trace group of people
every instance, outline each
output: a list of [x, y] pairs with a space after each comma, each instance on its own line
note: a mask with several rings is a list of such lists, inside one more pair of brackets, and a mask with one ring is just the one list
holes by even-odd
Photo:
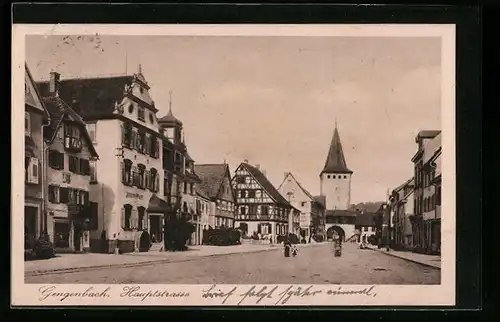
[[285, 238], [283, 242], [284, 248], [284, 256], [286, 257], [290, 257], [291, 254], [294, 257], [298, 255], [298, 249], [296, 245], [292, 244], [288, 238]]

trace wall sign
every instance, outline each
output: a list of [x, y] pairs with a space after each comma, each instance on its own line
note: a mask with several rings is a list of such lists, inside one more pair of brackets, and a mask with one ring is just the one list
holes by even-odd
[[126, 198], [140, 199], [141, 200], [143, 199], [143, 195], [136, 193], [126, 192]]

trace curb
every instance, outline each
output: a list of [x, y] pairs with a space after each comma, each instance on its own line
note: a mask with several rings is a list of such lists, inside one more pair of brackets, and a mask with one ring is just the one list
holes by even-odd
[[114, 268], [125, 268], [145, 266], [156, 264], [171, 263], [187, 262], [196, 260], [202, 258], [217, 257], [229, 255], [248, 253], [258, 253], [268, 251], [277, 250], [278, 248], [275, 249], [269, 248], [267, 249], [262, 249], [253, 251], [241, 252], [237, 252], [217, 254], [211, 254], [198, 256], [194, 256], [190, 258], [178, 259], [164, 259], [149, 261], [133, 263], [119, 264], [113, 264], [92, 266], [84, 267], [77, 267], [57, 269], [43, 270], [35, 271], [31, 271], [25, 272], [25, 277], [31, 277], [36, 276], [49, 275], [57, 273], [73, 273], [85, 271]]
[[398, 256], [395, 254], [391, 254], [390, 252], [386, 252], [375, 249], [368, 247], [368, 249], [381, 253], [397, 258], [411, 262], [427, 267], [432, 268], [437, 270], [441, 270], [441, 268], [433, 265], [420, 262], [416, 260], [406, 258]]

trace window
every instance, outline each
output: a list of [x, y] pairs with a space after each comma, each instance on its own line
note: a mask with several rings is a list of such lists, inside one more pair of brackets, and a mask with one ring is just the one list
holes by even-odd
[[240, 193], [240, 198], [245, 198], [245, 190], [241, 190]]
[[[145, 109], [142, 107], [138, 107], [138, 119], [141, 121], [145, 121]], [[142, 90], [142, 87], [141, 88]]]
[[122, 223], [122, 228], [126, 230], [130, 230], [131, 228], [132, 210], [132, 206], [128, 204], [126, 206], [125, 204], [123, 208]]
[[256, 198], [261, 198], [262, 197], [262, 193], [261, 190], [256, 190]]
[[128, 107], [129, 113], [133, 113], [134, 109], [134, 107], [133, 103], [130, 103]]
[[327, 175], [327, 178], [330, 179], [332, 177], [329, 175]]
[[251, 178], [248, 176], [245, 177], [245, 182], [246, 184], [250, 184], [251, 182]]
[[348, 176], [344, 175], [344, 179], [347, 179], [347, 177]]
[[60, 201], [60, 188], [57, 186], [49, 185], [48, 188], [48, 196], [49, 202], [54, 203], [59, 203]]
[[255, 191], [254, 190], [250, 190], [249, 193], [249, 198], [255, 198]]
[[138, 188], [143, 189], [145, 189], [145, 167], [143, 164], [139, 164], [137, 167], [137, 184]]
[[90, 183], [97, 183], [97, 168], [96, 170], [97, 162], [95, 161], [91, 161], [89, 162], [90, 178]]
[[245, 215], [246, 214], [246, 210], [245, 206], [240, 206], [240, 213], [241, 215]]
[[150, 112], [149, 115], [149, 119], [150, 123], [154, 124], [154, 117], [153, 113]]
[[240, 184], [244, 184], [245, 182], [245, 177], [243, 176], [238, 176], [236, 179], [237, 183]]
[[143, 230], [145, 225], [144, 226], [145, 208], [143, 207], [138, 207], [138, 230]]
[[139, 130], [136, 133], [135, 148], [137, 151], [142, 153], [144, 152], [145, 140], [145, 134], [143, 131]]
[[127, 159], [126, 158], [122, 164], [122, 182], [126, 185], [132, 185], [132, 161]]
[[335, 179], [336, 179], [336, 175], [333, 175], [332, 178]]
[[[159, 178], [157, 170], [155, 168], [151, 168], [149, 172], [148, 189], [154, 192], [155, 192], [159, 191]], [[165, 179], [164, 184], [167, 184], [168, 186], [168, 183], [167, 179]]]
[[27, 159], [28, 167], [27, 165], [26, 174], [26, 182], [30, 184], [39, 184], [39, 160], [36, 158], [32, 157]]
[[88, 123], [86, 126], [92, 143], [96, 143], [96, 123]]
[[302, 202], [301, 203], [301, 207], [307, 206], [306, 205], [307, 202], [304, 201]]
[[25, 112], [25, 136], [31, 137], [31, 121], [30, 114], [27, 112]]
[[60, 153], [59, 151], [55, 150], [49, 150], [48, 157], [49, 166], [54, 169], [59, 170], [64, 170], [64, 153]]
[[190, 194], [194, 194], [194, 185], [192, 182], [190, 185]]
[[126, 123], [122, 125], [122, 144], [125, 146], [130, 148], [132, 145], [133, 133], [133, 129], [131, 125]]
[[70, 246], [70, 242], [71, 226], [69, 222], [55, 222], [54, 225], [54, 247], [57, 248], [69, 248]]
[[64, 144], [65, 148], [71, 150], [76, 151], [80, 151], [82, 147], [81, 136], [80, 129], [78, 125], [74, 124], [64, 124]]

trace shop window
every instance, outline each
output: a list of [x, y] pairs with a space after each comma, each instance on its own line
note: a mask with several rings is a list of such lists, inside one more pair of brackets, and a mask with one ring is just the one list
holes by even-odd
[[55, 222], [54, 225], [54, 247], [57, 248], [70, 248], [70, 244], [71, 226], [70, 222]]

